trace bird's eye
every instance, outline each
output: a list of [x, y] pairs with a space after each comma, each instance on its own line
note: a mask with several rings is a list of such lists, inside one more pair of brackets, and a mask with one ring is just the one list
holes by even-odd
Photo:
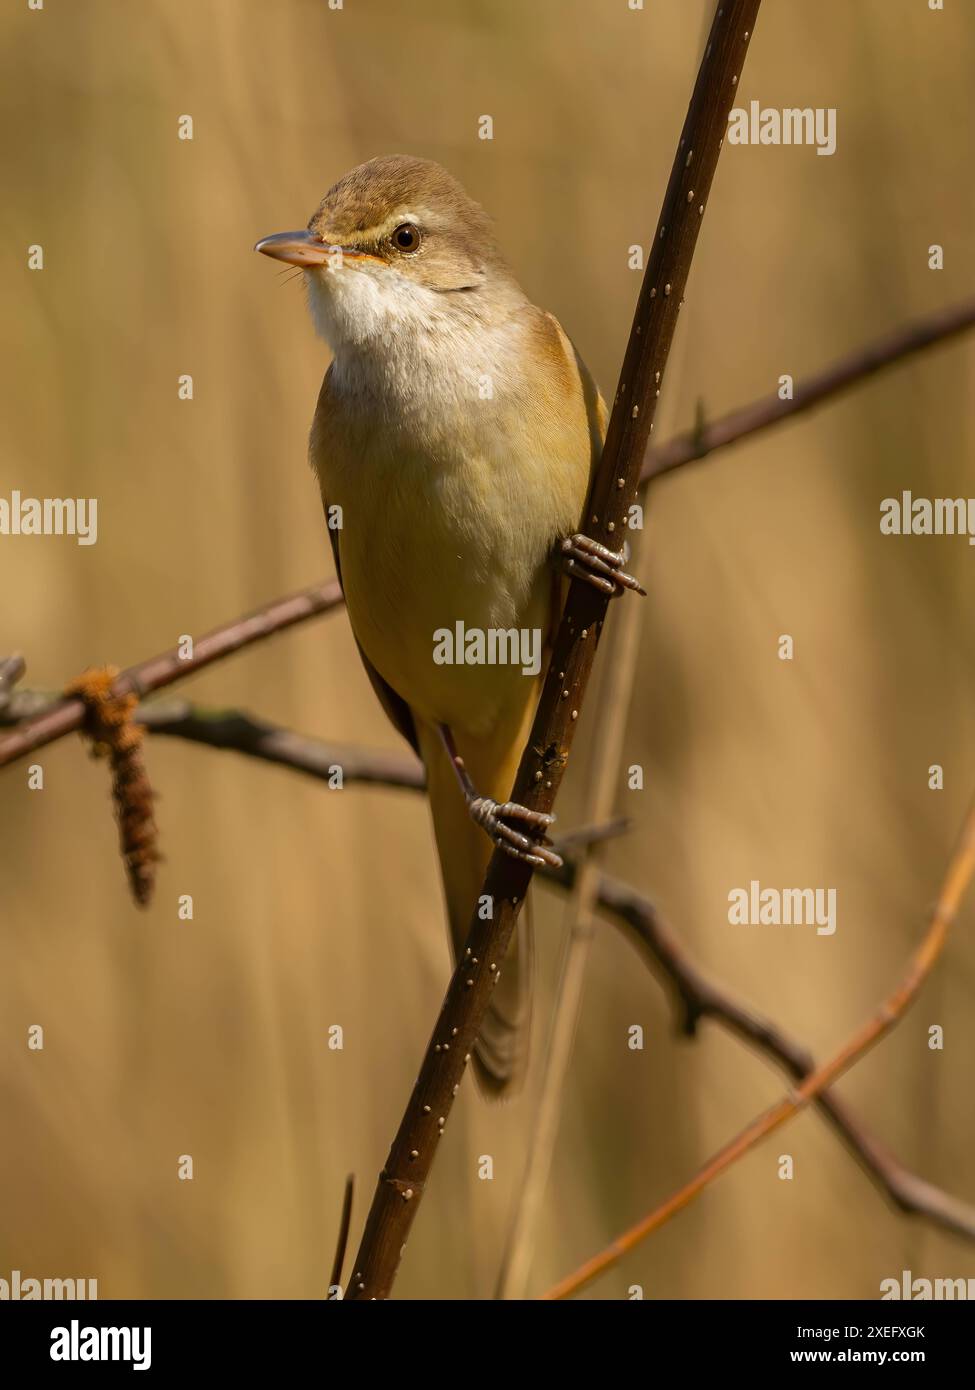
[[406, 223], [396, 228], [392, 235], [392, 241], [398, 250], [405, 252], [413, 252], [417, 250], [420, 244], [420, 231], [415, 225]]

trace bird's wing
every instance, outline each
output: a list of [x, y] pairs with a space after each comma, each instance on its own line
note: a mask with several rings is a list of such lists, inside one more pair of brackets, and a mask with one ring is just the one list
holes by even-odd
[[590, 477], [594, 473], [600, 457], [608, 425], [608, 411], [604, 400], [594, 380], [571, 338], [567, 335], [554, 315], [546, 313], [545, 317], [550, 323], [552, 330], [559, 336], [566, 354], [574, 360], [586, 410], [590, 438], [591, 466]]
[[[599, 461], [608, 425], [609, 413], [604, 400], [595, 382], [573, 342], [554, 315], [546, 312], [542, 317], [547, 333], [558, 340], [567, 359], [574, 363], [585, 406], [590, 442], [590, 484]], [[549, 629], [546, 642], [549, 651], [554, 643], [569, 590], [568, 577], [559, 565], [553, 563], [549, 610]], [[584, 518], [580, 516], [580, 524], [584, 524]], [[580, 498], [580, 511], [582, 502], [586, 499]]]
[[[394, 726], [410, 744], [419, 757], [420, 751], [413, 715], [409, 705], [384, 679], [371, 663], [356, 638], [357, 648], [369, 679], [387, 715]], [[332, 548], [336, 574], [341, 587], [342, 582], [339, 544], [337, 531], [327, 525], [327, 529]], [[328, 505], [323, 496], [323, 503], [327, 524], [328, 518]]]

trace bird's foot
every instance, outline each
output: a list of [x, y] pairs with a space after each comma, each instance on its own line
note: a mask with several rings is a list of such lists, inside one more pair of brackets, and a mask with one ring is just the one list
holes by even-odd
[[602, 592], [614, 598], [627, 589], [644, 596], [646, 592], [637, 580], [622, 569], [628, 558], [628, 546], [617, 553], [582, 533], [577, 533], [562, 541], [559, 548], [564, 569], [570, 577], [583, 579]]
[[[485, 830], [497, 847], [513, 857], [536, 867], [560, 868], [563, 864], [560, 856], [548, 847], [551, 843], [547, 837], [547, 831], [555, 819], [553, 815], [532, 810], [515, 802], [498, 803], [486, 797], [476, 796], [468, 800], [468, 809], [472, 819]], [[528, 832], [524, 833], [507, 824], [509, 820], [523, 824]]]

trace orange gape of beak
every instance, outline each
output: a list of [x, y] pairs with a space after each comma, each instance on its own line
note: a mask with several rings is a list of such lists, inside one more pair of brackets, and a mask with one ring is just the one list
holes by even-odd
[[259, 241], [254, 248], [258, 252], [292, 265], [307, 267], [325, 264], [334, 256], [341, 256], [341, 260], [378, 261], [377, 257], [355, 249], [327, 243], [316, 233], [309, 230], [298, 230], [274, 234]]

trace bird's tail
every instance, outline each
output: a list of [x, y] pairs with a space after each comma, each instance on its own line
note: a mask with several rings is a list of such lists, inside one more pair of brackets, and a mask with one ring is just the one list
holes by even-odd
[[[446, 902], [454, 961], [464, 947], [493, 846], [487, 834], [470, 817], [453, 768], [436, 731], [417, 720]], [[475, 1074], [483, 1092], [491, 1097], [511, 1096], [521, 1082], [528, 1061], [533, 965], [530, 900], [524, 906], [472, 1054]], [[509, 797], [530, 723], [531, 704], [520, 728], [484, 740], [467, 740], [455, 729], [456, 747], [479, 794], [503, 803]]]

